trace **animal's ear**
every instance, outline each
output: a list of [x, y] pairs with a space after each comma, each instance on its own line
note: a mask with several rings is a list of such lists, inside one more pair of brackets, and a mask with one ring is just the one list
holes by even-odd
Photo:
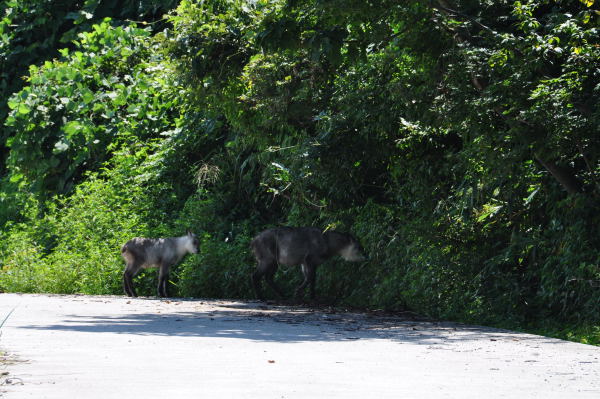
[[188, 229], [187, 231], [187, 235], [189, 236], [193, 236], [193, 232], [192, 234], [191, 230]]

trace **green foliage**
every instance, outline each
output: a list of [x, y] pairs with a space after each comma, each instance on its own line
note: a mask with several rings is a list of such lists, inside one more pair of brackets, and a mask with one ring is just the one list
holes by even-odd
[[600, 329], [598, 326], [588, 325], [584, 325], [575, 329], [570, 328], [550, 327], [552, 328], [538, 329], [537, 334], [549, 336], [558, 338], [597, 346], [600, 345]]
[[168, 99], [164, 72], [147, 73], [158, 65], [156, 58], [152, 56], [154, 48], [147, 46], [149, 31], [131, 27], [111, 27], [108, 20], [96, 26], [92, 32], [81, 34], [75, 51], [62, 50], [63, 60], [46, 62], [42, 68], [30, 67], [29, 85], [10, 99], [8, 105], [12, 110], [6, 122], [12, 132], [8, 144], [11, 149], [8, 163], [13, 181], [20, 178], [33, 183], [32, 192], [45, 195], [68, 192], [81, 178], [83, 171], [95, 170], [107, 160], [110, 150], [132, 142], [132, 136], [138, 139], [155, 138], [171, 116], [173, 101]]
[[42, 218], [32, 214], [25, 223], [13, 226], [6, 234], [2, 250], [3, 268], [0, 274], [0, 287], [12, 291], [68, 293], [120, 293], [120, 275], [122, 268], [118, 247], [134, 235], [143, 235], [147, 228], [142, 216], [145, 215], [131, 199], [142, 195], [140, 188], [125, 183], [124, 176], [112, 175], [110, 180], [91, 176], [67, 199], [60, 199]]
[[40, 285], [45, 274], [41, 261], [44, 252], [42, 247], [25, 231], [11, 231], [3, 237], [5, 241], [2, 247], [2, 271], [0, 274], [0, 286], [3, 290], [11, 292], [42, 292]]
[[191, 257], [178, 268], [177, 276], [179, 280], [178, 287], [179, 295], [187, 297], [205, 297], [228, 298], [251, 297], [251, 293], [249, 281], [253, 263], [249, 255], [248, 246], [251, 235], [245, 232], [241, 232], [233, 238], [229, 235], [224, 238], [220, 236], [212, 236], [208, 233], [203, 236], [201, 242], [201, 253], [195, 257]]
[[[23, 78], [30, 65], [41, 66], [45, 61], [49, 61], [59, 56], [59, 50], [65, 46], [69, 46], [79, 33], [89, 31], [93, 25], [108, 17], [113, 19], [115, 24], [120, 25], [123, 21], [134, 20], [150, 26], [157, 32], [166, 26], [162, 20], [163, 14], [177, 5], [178, 0], [102, 0], [60, 0], [2, 0], [0, 6], [0, 126], [3, 126], [9, 110], [7, 103], [9, 98], [24, 86]], [[4, 176], [4, 161], [8, 153], [4, 143], [10, 138], [10, 131], [0, 128], [0, 177]], [[22, 112], [27, 109], [23, 105]]]

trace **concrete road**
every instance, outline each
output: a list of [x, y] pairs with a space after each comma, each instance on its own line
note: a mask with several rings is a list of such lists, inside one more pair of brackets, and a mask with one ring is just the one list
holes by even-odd
[[6, 354], [0, 365], [0, 395], [10, 399], [33, 398], [164, 398], [533, 398], [600, 398], [600, 348], [514, 332], [448, 323], [350, 313], [329, 313], [297, 307], [268, 306], [263, 303], [209, 300], [165, 300], [99, 296], [59, 296], [0, 294], [0, 322], [12, 311], [1, 329], [0, 347]]

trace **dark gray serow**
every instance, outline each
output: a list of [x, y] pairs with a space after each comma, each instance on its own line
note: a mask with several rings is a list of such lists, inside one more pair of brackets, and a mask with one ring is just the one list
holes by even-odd
[[141, 268], [159, 268], [158, 288], [158, 296], [167, 297], [167, 284], [170, 271], [170, 268], [180, 262], [183, 257], [188, 253], [194, 254], [198, 252], [198, 247], [199, 243], [196, 235], [188, 231], [185, 236], [168, 238], [133, 238], [123, 245], [121, 249], [121, 254], [125, 261], [126, 265], [123, 277], [123, 285], [126, 295], [134, 297], [137, 296], [133, 284], [133, 277], [139, 272]]
[[266, 230], [257, 235], [251, 242], [251, 247], [257, 261], [257, 267], [252, 276], [252, 284], [256, 298], [263, 299], [260, 286], [260, 282], [263, 276], [269, 286], [276, 292], [279, 297], [283, 297], [283, 293], [273, 280], [276, 271], [279, 265], [291, 266], [300, 265], [305, 280], [297, 287], [295, 295], [298, 299], [306, 286], [310, 283], [310, 298], [314, 299], [315, 293], [316, 267], [337, 254], [348, 261], [355, 262], [365, 261], [367, 258], [359, 242], [350, 234], [331, 230], [324, 232], [320, 228], [308, 227], [280, 227]]

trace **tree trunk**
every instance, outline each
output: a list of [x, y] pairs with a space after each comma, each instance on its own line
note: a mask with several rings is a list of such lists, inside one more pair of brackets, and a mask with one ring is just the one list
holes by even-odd
[[573, 172], [569, 170], [558, 165], [552, 161], [542, 159], [536, 153], [535, 156], [536, 159], [545, 169], [549, 171], [552, 176], [558, 181], [569, 194], [581, 193], [583, 189], [582, 183], [576, 178]]

